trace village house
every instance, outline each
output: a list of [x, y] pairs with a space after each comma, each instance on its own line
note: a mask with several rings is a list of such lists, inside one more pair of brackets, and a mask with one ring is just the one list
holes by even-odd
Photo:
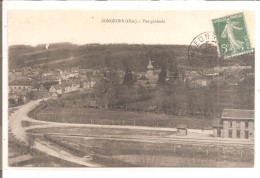
[[208, 78], [201, 76], [196, 76], [192, 78], [189, 80], [189, 82], [192, 87], [204, 87], [209, 85], [210, 84], [210, 80]]
[[49, 92], [53, 93], [57, 92], [58, 94], [62, 94], [63, 92], [63, 88], [61, 84], [56, 84], [58, 85], [52, 85], [50, 89], [49, 88]]
[[80, 81], [78, 80], [72, 80], [74, 81], [70, 81], [72, 82], [71, 91], [75, 91], [80, 90]]
[[78, 73], [80, 69], [80, 67], [72, 67], [71, 70], [71, 72], [76, 73]]
[[220, 119], [214, 119], [212, 124], [213, 128], [213, 133], [214, 137], [230, 138], [245, 139], [254, 139], [254, 110], [250, 110], [230, 109], [224, 109], [222, 116]]
[[59, 95], [59, 93], [55, 92], [51, 95], [52, 97], [52, 99], [57, 99]]
[[155, 89], [157, 85], [157, 81], [152, 81], [154, 80], [150, 81], [146, 81], [146, 85], [148, 87], [146, 88]]
[[70, 75], [70, 73], [65, 71], [66, 72], [62, 72], [61, 71], [60, 76], [62, 79], [62, 80], [66, 80], [69, 79]]
[[137, 79], [142, 79], [140, 80], [146, 79], [145, 74], [147, 73], [143, 72], [138, 72], [136, 73]]
[[90, 80], [88, 81], [84, 81], [82, 82], [83, 88], [90, 90], [92, 88], [93, 88], [96, 83], [94, 80]]
[[62, 82], [64, 83], [60, 84], [62, 86], [64, 93], [67, 93], [72, 91], [72, 83], [70, 82]]
[[69, 78], [79, 78], [79, 73], [70, 73], [69, 76]]

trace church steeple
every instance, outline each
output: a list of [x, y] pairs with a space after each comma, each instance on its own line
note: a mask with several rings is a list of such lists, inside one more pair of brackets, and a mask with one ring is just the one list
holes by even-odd
[[147, 68], [149, 70], [153, 70], [153, 66], [151, 61], [149, 57], [149, 62]]

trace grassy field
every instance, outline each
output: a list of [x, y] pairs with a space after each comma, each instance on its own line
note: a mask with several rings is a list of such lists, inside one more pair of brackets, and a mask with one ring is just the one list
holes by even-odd
[[[108, 139], [100, 137], [96, 138], [71, 136], [73, 137], [60, 136], [47, 134], [45, 135], [45, 139], [65, 148], [78, 156], [83, 156], [89, 154], [94, 153], [94, 162], [110, 167], [126, 167], [124, 166], [137, 167], [143, 166], [146, 167], [159, 167], [157, 166], [166, 167], [251, 167], [254, 165], [253, 158], [254, 154], [253, 150], [245, 148], [240, 149], [214, 146], [190, 145], [184, 144], [176, 144], [173, 142], [165, 143], [147, 142], [143, 142], [132, 140]], [[241, 155], [241, 150], [244, 153]]]
[[80, 123], [94, 124], [115, 125], [135, 125], [140, 126], [163, 127], [176, 127], [176, 125], [181, 123], [183, 124], [187, 124], [188, 128], [195, 129], [202, 129], [206, 127], [211, 126], [212, 122], [211, 120], [204, 119], [200, 119], [188, 117], [181, 117], [168, 115], [148, 113], [149, 112], [139, 112], [116, 110], [99, 109], [85, 108], [71, 108], [53, 107], [41, 111], [38, 116], [38, 120], [43, 120], [57, 122]]
[[117, 155], [112, 157], [115, 158], [113, 159], [123, 162], [136, 165], [142, 167], [218, 167], [222, 168], [243, 167], [252, 167], [252, 163], [231, 161], [230, 162], [224, 161], [208, 160], [197, 158], [192, 158], [188, 159], [184, 157], [173, 156], [157, 155], [153, 156], [149, 155], [141, 155], [143, 156], [137, 155]]
[[103, 129], [97, 128], [84, 128], [70, 127], [68, 128], [46, 128], [36, 129], [35, 128], [34, 133], [47, 134], [61, 134], [65, 133], [68, 135], [79, 135], [79, 134], [83, 136], [125, 136], [134, 137], [151, 136], [149, 137], [158, 136], [169, 136], [175, 134], [176, 134], [176, 132], [170, 131], [162, 131], [142, 130], [122, 129], [102, 128]]

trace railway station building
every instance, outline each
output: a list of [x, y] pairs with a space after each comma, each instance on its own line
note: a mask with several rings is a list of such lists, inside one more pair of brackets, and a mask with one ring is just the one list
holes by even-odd
[[254, 110], [250, 110], [230, 109], [224, 109], [222, 116], [220, 119], [214, 119], [212, 124], [213, 128], [213, 133], [214, 137], [230, 138], [243, 139], [254, 139]]
[[177, 135], [180, 136], [186, 136], [188, 133], [187, 129], [187, 125], [185, 124], [179, 124], [176, 126], [177, 130]]

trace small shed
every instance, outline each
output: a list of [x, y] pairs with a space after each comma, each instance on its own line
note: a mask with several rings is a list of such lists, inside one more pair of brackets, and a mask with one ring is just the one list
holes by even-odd
[[89, 108], [97, 108], [97, 101], [93, 100], [92, 99], [89, 103]]
[[182, 136], [188, 135], [187, 134], [188, 131], [187, 130], [187, 125], [185, 124], [178, 124], [176, 128], [177, 128], [177, 135]]

